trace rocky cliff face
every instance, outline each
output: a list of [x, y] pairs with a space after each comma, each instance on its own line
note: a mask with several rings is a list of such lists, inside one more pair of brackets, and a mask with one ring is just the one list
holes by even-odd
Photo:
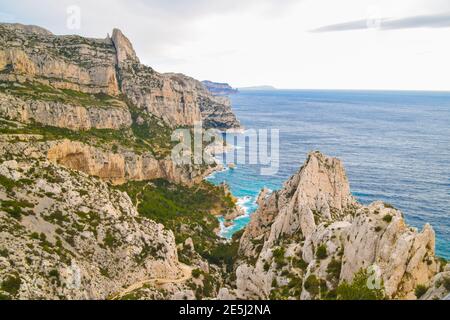
[[236, 295], [240, 298], [288, 298], [305, 299], [332, 298], [336, 296], [336, 287], [345, 282], [350, 283], [359, 271], [376, 270], [387, 298], [408, 299], [415, 299], [414, 290], [421, 285], [428, 285], [439, 270], [439, 264], [435, 257], [435, 237], [433, 229], [428, 225], [420, 232], [406, 225], [401, 212], [382, 202], [376, 202], [366, 207], [358, 203], [352, 198], [344, 168], [339, 160], [315, 152], [310, 155], [301, 170], [285, 183], [282, 190], [269, 194], [264, 190], [258, 201], [260, 208], [253, 216], [240, 241], [239, 253], [241, 258], [236, 271]]
[[[200, 82], [183, 75], [161, 74], [140, 63], [130, 42], [120, 30], [114, 29], [112, 38], [100, 39], [89, 39], [77, 36], [56, 36], [40, 28], [13, 24], [0, 24], [0, 83], [38, 83], [48, 86], [59, 94], [65, 93], [57, 90], [69, 90], [90, 94], [102, 94], [118, 98], [121, 93], [134, 105], [164, 120], [171, 126], [189, 126], [201, 120], [221, 128], [239, 127], [239, 123], [233, 114], [229, 103], [213, 97]], [[53, 106], [35, 106], [43, 100], [41, 96], [14, 102], [26, 109], [53, 108]], [[220, 113], [227, 115], [223, 122], [216, 115], [213, 122], [208, 122], [208, 113], [203, 113], [200, 109], [200, 101], [203, 109], [221, 108]], [[72, 103], [64, 107], [76, 118], [77, 113], [84, 112], [76, 109], [80, 107], [93, 107], [87, 103], [82, 105]], [[83, 128], [86, 118], [81, 116], [73, 128]], [[52, 125], [65, 126], [63, 122], [53, 121]], [[119, 118], [124, 120], [119, 125], [129, 125], [126, 118]], [[96, 127], [103, 128], [111, 125], [99, 123]], [[10, 95], [20, 93], [16, 91], [6, 93]], [[33, 101], [34, 106], [26, 106]]]
[[188, 185], [198, 183], [203, 180], [204, 176], [207, 172], [197, 170], [192, 167], [187, 169], [178, 167], [169, 159], [165, 160], [157, 160], [150, 153], [138, 154], [131, 151], [120, 153], [113, 153], [78, 142], [66, 140], [62, 141], [57, 141], [42, 147], [47, 150], [47, 156], [50, 161], [60, 164], [66, 167], [84, 172], [90, 175], [102, 178], [110, 181], [116, 184], [121, 184], [130, 180], [138, 181], [158, 179], [163, 179]]
[[48, 32], [34, 32], [35, 28], [23, 27], [16, 27], [18, 25], [0, 24], [0, 41], [1, 45], [0, 56], [0, 69], [2, 73], [1, 80], [14, 80], [18, 74], [30, 80], [40, 79], [48, 83], [53, 87], [60, 89], [70, 89], [83, 92], [94, 93], [103, 93], [111, 95], [119, 95], [119, 90], [115, 67], [116, 53], [110, 39], [89, 39], [77, 36], [55, 36]]
[[111, 105], [106, 108], [93, 106], [91, 107], [80, 106], [57, 101], [39, 101], [28, 98], [22, 98], [0, 93], [0, 115], [5, 118], [19, 121], [23, 123], [29, 123], [36, 122], [40, 124], [74, 130], [107, 129], [117, 130], [130, 127], [132, 123], [131, 115], [125, 105]]

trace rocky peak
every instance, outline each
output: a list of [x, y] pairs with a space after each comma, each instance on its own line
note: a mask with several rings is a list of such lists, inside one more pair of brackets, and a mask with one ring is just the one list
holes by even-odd
[[18, 23], [0, 23], [0, 25], [8, 29], [13, 31], [27, 33], [31, 33], [43, 35], [53, 35], [51, 32], [41, 27], [33, 25], [25, 25]]
[[[265, 189], [258, 199], [259, 209], [255, 212], [240, 241], [239, 258], [236, 267], [236, 297], [241, 298], [280, 298], [313, 299], [324, 298], [328, 293], [336, 295], [336, 288], [344, 282], [351, 282], [360, 271], [378, 270], [384, 293], [387, 298], [414, 299], [417, 286], [429, 284], [440, 268], [435, 255], [435, 235], [431, 225], [425, 225], [422, 232], [407, 226], [401, 212], [391, 205], [380, 202], [375, 202], [368, 206], [359, 205], [351, 195], [348, 180], [341, 161], [324, 155], [319, 152], [312, 152], [308, 156], [304, 166], [286, 182], [281, 190], [268, 195]], [[285, 289], [290, 280], [303, 283], [300, 289]], [[437, 293], [441, 296], [445, 291], [442, 290]]]
[[305, 205], [312, 210], [323, 217], [329, 219], [334, 215], [342, 214], [349, 206], [356, 203], [350, 192], [350, 187], [346, 173], [342, 163], [339, 159], [325, 156], [321, 152], [316, 151], [310, 153], [307, 158], [305, 165], [299, 171], [299, 172], [290, 179], [285, 186], [286, 189], [283, 195], [286, 198], [295, 199], [300, 204]]
[[121, 30], [120, 30], [116, 28], [114, 29], [113, 30], [112, 37], [111, 39], [116, 49], [118, 62], [119, 64], [124, 62], [125, 61], [130, 60], [134, 62], [139, 63], [139, 60], [137, 56], [129, 39], [123, 34]]
[[286, 182], [280, 191], [276, 191], [269, 195], [265, 192], [264, 197], [259, 197], [259, 208], [254, 214], [241, 239], [240, 254], [245, 257], [254, 257], [261, 249], [261, 244], [255, 246], [255, 238], [261, 241], [266, 241], [266, 245], [270, 246], [281, 237], [291, 237], [295, 235], [301, 238], [310, 236], [315, 229], [317, 223], [334, 219], [346, 215], [349, 210], [358, 205], [350, 193], [350, 187], [343, 164], [339, 159], [328, 157], [316, 151], [308, 154], [305, 164]]

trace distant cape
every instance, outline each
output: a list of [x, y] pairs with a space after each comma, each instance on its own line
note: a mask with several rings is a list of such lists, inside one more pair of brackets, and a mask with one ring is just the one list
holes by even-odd
[[214, 95], [227, 95], [234, 94], [238, 92], [238, 90], [233, 88], [227, 83], [220, 83], [214, 82], [207, 80], [203, 81], [202, 80], [202, 84], [208, 89], [208, 91]]

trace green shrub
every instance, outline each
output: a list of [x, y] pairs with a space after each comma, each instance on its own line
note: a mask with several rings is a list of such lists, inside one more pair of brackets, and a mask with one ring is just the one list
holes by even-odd
[[54, 269], [49, 272], [49, 276], [52, 284], [57, 284], [55, 285], [60, 286], [61, 284], [60, 278], [60, 274], [58, 270]]
[[5, 200], [1, 202], [1, 209], [10, 215], [14, 218], [21, 221], [22, 215], [28, 214], [24, 210], [28, 208], [32, 208], [35, 206], [34, 205], [27, 201], [23, 200], [19, 201], [15, 200]]
[[20, 289], [21, 285], [21, 280], [19, 276], [17, 275], [10, 275], [6, 277], [6, 278], [2, 283], [1, 287], [0, 287], [2, 291], [6, 292], [13, 296], [17, 295]]
[[281, 268], [285, 266], [286, 265], [285, 256], [285, 248], [283, 247], [279, 247], [273, 250], [273, 256], [274, 260], [277, 265], [278, 268]]
[[11, 300], [11, 297], [0, 292], [0, 301], [7, 300]]
[[70, 222], [70, 219], [65, 215], [64, 215], [62, 211], [58, 210], [55, 210], [57, 211], [51, 213], [51, 214], [45, 219], [52, 223], [55, 223], [62, 226], [63, 222]]
[[307, 267], [308, 267], [308, 263], [307, 263], [301, 258], [294, 258], [292, 261], [293, 268], [294, 267], [298, 268], [304, 271], [306, 271]]
[[327, 247], [324, 245], [320, 245], [317, 249], [316, 254], [316, 258], [320, 260], [326, 259], [328, 255], [327, 252]]
[[437, 257], [438, 260], [440, 265], [440, 272], [444, 272], [444, 270], [447, 264], [448, 263], [446, 259], [441, 257]]
[[343, 282], [343, 283], [339, 285], [336, 291], [338, 300], [380, 300], [384, 299], [384, 293], [382, 288], [376, 289], [370, 289], [368, 285], [368, 279], [369, 277], [366, 271], [362, 270], [354, 276], [352, 283]]
[[[216, 229], [220, 226], [216, 216], [225, 214], [231, 210], [235, 209], [235, 203], [224, 191], [224, 189], [206, 182], [202, 182], [194, 187], [190, 187], [174, 184], [162, 179], [152, 180], [153, 181], [131, 182], [117, 188], [127, 193], [134, 202], [138, 204], [138, 211], [140, 215], [151, 219], [174, 231], [177, 243], [183, 243], [188, 237], [192, 238], [197, 252], [211, 263], [226, 265], [227, 270], [231, 272], [237, 253], [239, 245], [239, 237], [243, 232], [237, 233], [230, 243], [222, 243], [216, 233]], [[180, 256], [186, 263], [191, 258], [187, 256]]]
[[304, 284], [304, 286], [305, 290], [309, 292], [310, 294], [315, 296], [316, 295], [319, 293], [320, 289], [320, 283], [316, 276], [314, 275], [310, 275], [306, 280]]
[[396, 208], [392, 205], [393, 204], [387, 203], [385, 202], [384, 205], [385, 208], [394, 209]]
[[198, 278], [200, 277], [202, 273], [200, 269], [196, 269], [192, 270], [192, 276], [197, 279]]
[[341, 271], [342, 262], [340, 261], [338, 261], [333, 258], [327, 267], [327, 272], [329, 276], [329, 280], [335, 279], [339, 279]]
[[4, 249], [0, 249], [0, 256], [3, 257], [8, 257], [9, 255], [9, 253], [7, 249], [6, 248]]
[[275, 277], [274, 277], [271, 284], [272, 288], [277, 288], [278, 286], [277, 278]]
[[383, 217], [383, 221], [388, 222], [386, 223], [390, 223], [391, 222], [393, 217], [390, 215], [388, 214]]
[[288, 284], [288, 286], [291, 290], [293, 288], [297, 288], [301, 289], [302, 285], [302, 279], [297, 277], [293, 277], [295, 278], [291, 278]]
[[418, 299], [420, 299], [428, 290], [428, 288], [424, 285], [417, 285], [415, 289], [415, 294]]
[[37, 232], [33, 232], [30, 236], [31, 239], [39, 240], [39, 234]]
[[1, 185], [5, 188], [7, 192], [11, 192], [13, 189], [17, 184], [17, 182], [2, 175], [0, 175], [0, 185]]
[[113, 248], [117, 247], [119, 245], [119, 241], [114, 237], [113, 233], [109, 230], [108, 230], [103, 240], [104, 244], [108, 247], [112, 249]]
[[218, 264], [222, 264], [226, 266], [227, 272], [232, 272], [234, 263], [237, 257], [239, 246], [239, 241], [233, 241], [229, 243], [220, 243], [211, 249], [210, 253], [204, 255], [211, 263]]

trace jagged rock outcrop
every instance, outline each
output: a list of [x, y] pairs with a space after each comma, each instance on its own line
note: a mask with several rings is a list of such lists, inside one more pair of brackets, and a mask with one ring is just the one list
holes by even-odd
[[443, 300], [441, 299], [450, 300], [450, 265], [446, 265], [443, 271], [436, 275], [429, 283], [428, 287], [424, 286], [424, 287], [429, 289], [419, 298], [422, 300]]
[[83, 172], [91, 176], [98, 177], [116, 184], [121, 184], [131, 180], [138, 181], [147, 180], [162, 179], [186, 185], [192, 185], [201, 181], [205, 175], [211, 172], [212, 168], [179, 167], [174, 164], [171, 159], [157, 159], [149, 153], [138, 154], [130, 150], [119, 150], [115, 152], [102, 149], [98, 147], [88, 145], [78, 141], [64, 140], [42, 141], [42, 136], [36, 136], [34, 140], [30, 135], [19, 136], [15, 135], [10, 136], [4, 135], [0, 141], [0, 150], [11, 157], [18, 157], [25, 153], [34, 155], [32, 157], [44, 159], [67, 168]]
[[[14, 160], [4, 161], [0, 164], [0, 281], [3, 285], [0, 290], [0, 294], [3, 298], [24, 299], [105, 299], [121, 292], [124, 288], [148, 279], [177, 279], [183, 276], [183, 271], [178, 261], [174, 235], [162, 226], [146, 218], [140, 217], [127, 194], [113, 189], [106, 183], [82, 173], [69, 170], [43, 159], [32, 149], [25, 148], [21, 156], [15, 155]], [[5, 149], [0, 148], [2, 160], [9, 156]]]
[[240, 260], [237, 264], [235, 295], [239, 298], [278, 298], [315, 299], [335, 295], [336, 288], [340, 283], [352, 281], [355, 274], [362, 270], [376, 270], [379, 282], [383, 287], [385, 295], [389, 298], [404, 299], [415, 299], [415, 287], [429, 283], [439, 270], [439, 263], [435, 257], [435, 237], [433, 229], [427, 224], [421, 233], [406, 225], [401, 212], [382, 202], [375, 202], [368, 206], [359, 205], [351, 195], [348, 180], [341, 162], [337, 159], [327, 157], [318, 152], [308, 154], [308, 158], [301, 170], [286, 182], [281, 190], [269, 194], [267, 190], [263, 191], [258, 200], [260, 207], [253, 216], [242, 237], [239, 250]]
[[260, 195], [258, 202], [261, 206], [257, 214], [253, 215], [251, 222], [245, 231], [241, 240], [240, 254], [244, 256], [253, 256], [255, 247], [251, 244], [256, 239], [265, 241], [269, 247], [280, 237], [300, 233], [305, 237], [311, 236], [316, 228], [316, 221], [325, 220], [344, 216], [355, 207], [356, 203], [350, 192], [349, 184], [342, 164], [338, 159], [326, 157], [319, 153], [311, 153], [303, 167], [285, 183], [282, 189], [269, 195], [266, 190]]

